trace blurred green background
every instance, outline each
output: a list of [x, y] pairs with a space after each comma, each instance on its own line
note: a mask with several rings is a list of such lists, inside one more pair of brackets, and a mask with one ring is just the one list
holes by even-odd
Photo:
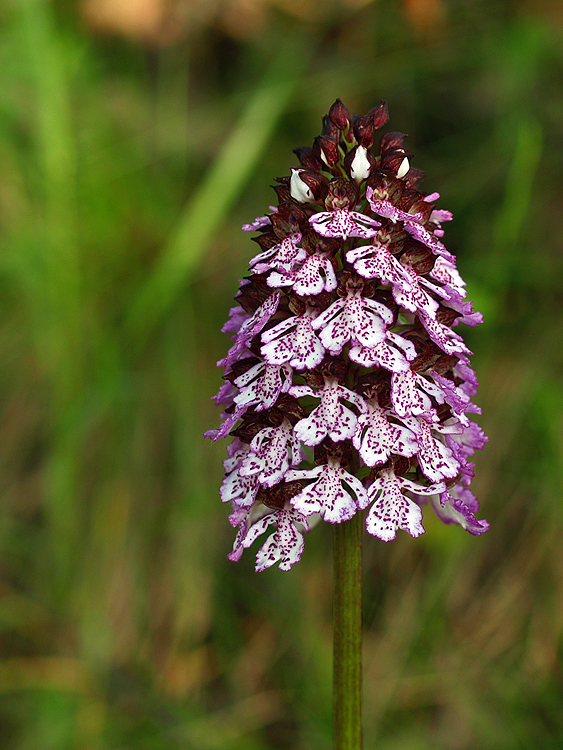
[[389, 546], [369, 537], [365, 546], [365, 750], [439, 750], [554, 749], [563, 747], [563, 502], [563, 353], [563, 8], [557, 0], [199, 0], [4, 0], [0, 8], [0, 393], [0, 748], [9, 750], [329, 750], [331, 743], [331, 529], [319, 527], [308, 537], [304, 557], [291, 573], [254, 573], [252, 549], [236, 565], [225, 560], [234, 536], [218, 494], [226, 443], [203, 442], [202, 432], [218, 424], [218, 411], [210, 400], [222, 380], [215, 364], [230, 342], [219, 330], [254, 247], [239, 226], [265, 211], [275, 196], [269, 184], [297, 164], [292, 148], [310, 144], [336, 97], [360, 114], [386, 98], [393, 130], [408, 132], [415, 165], [427, 172], [424, 190], [442, 192], [441, 206], [455, 211], [445, 237], [486, 323], [466, 334], [482, 384], [478, 400], [490, 441], [477, 461], [475, 490], [492, 530], [479, 539], [427, 517], [426, 535], [415, 541], [403, 533]]

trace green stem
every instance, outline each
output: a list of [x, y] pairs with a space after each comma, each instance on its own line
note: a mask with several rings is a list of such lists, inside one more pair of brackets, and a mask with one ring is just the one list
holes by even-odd
[[333, 640], [333, 750], [362, 750], [363, 745], [362, 730], [362, 526], [362, 513], [357, 513], [351, 520], [334, 526], [334, 589], [333, 612], [334, 629]]

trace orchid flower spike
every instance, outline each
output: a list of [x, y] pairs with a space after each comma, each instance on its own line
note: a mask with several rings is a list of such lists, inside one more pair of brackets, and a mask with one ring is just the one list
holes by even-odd
[[470, 490], [474, 465], [468, 460], [488, 439], [468, 414], [481, 412], [472, 402], [478, 383], [469, 363], [470, 352], [456, 329], [459, 323], [475, 326], [483, 320], [466, 299], [465, 284], [456, 268], [456, 259], [443, 243], [442, 223], [451, 219], [451, 212], [435, 207], [440, 194], [420, 191], [423, 172], [413, 167], [401, 133], [388, 133], [380, 139], [378, 153], [373, 148], [376, 131], [388, 121], [385, 102], [364, 117], [352, 116], [339, 99], [324, 119], [323, 134], [315, 139], [313, 147], [296, 149], [301, 165], [277, 181], [278, 205], [242, 228], [256, 233], [260, 252], [251, 259], [224, 330], [230, 333], [234, 344], [220, 364], [225, 382], [214, 399], [225, 408], [220, 428], [205, 433], [210, 439], [231, 436], [220, 498], [231, 506], [230, 522], [238, 529], [230, 560], [236, 560], [260, 535], [271, 532], [257, 553], [257, 571], [276, 564], [285, 571], [301, 558], [305, 534], [320, 520], [337, 525], [366, 510], [366, 531], [387, 543], [402, 529], [415, 538], [424, 532], [422, 506], [432, 509], [444, 523], [456, 523], [475, 536], [487, 531], [489, 524], [475, 516], [479, 504]]

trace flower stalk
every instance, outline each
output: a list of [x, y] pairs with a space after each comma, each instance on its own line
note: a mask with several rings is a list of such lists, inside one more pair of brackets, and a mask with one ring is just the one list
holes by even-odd
[[333, 628], [333, 750], [362, 750], [363, 745], [362, 736], [362, 531], [363, 521], [362, 514], [358, 513], [350, 520], [344, 523], [334, 525], [333, 550], [334, 564]]

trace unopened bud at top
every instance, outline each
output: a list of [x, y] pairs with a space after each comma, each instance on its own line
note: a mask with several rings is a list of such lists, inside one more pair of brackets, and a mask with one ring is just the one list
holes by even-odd
[[328, 115], [325, 115], [323, 118], [322, 136], [329, 138], [337, 142], [340, 138], [340, 130], [336, 124], [330, 119]]
[[370, 148], [373, 143], [375, 132], [373, 118], [369, 115], [364, 116], [356, 116], [353, 123], [353, 128], [355, 137], [358, 143], [366, 148]]
[[340, 99], [337, 99], [331, 107], [328, 114], [328, 118], [341, 130], [346, 130], [350, 127], [351, 117], [348, 108], [344, 105]]

